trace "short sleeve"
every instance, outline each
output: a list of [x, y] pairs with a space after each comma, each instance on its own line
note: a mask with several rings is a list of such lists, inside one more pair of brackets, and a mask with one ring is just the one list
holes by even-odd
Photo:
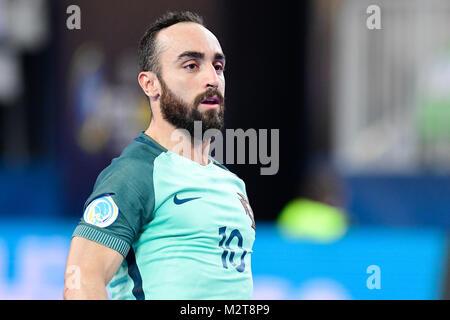
[[101, 244], [113, 249], [126, 256], [141, 227], [144, 214], [144, 210], [143, 201], [137, 189], [122, 176], [122, 177], [113, 174], [108, 178], [96, 183], [94, 190], [85, 203], [83, 216], [75, 230], [73, 236], [83, 237]]

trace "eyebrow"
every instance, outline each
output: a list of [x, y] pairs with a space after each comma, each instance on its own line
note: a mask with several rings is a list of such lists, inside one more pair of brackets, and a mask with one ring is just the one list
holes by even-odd
[[[186, 51], [182, 53], [177, 57], [177, 61], [179, 61], [185, 58], [191, 58], [203, 60], [205, 58], [205, 54], [200, 52], [194, 51]], [[225, 55], [221, 53], [216, 53], [214, 57], [214, 60], [221, 60], [225, 61]]]
[[216, 53], [215, 56], [215, 60], [221, 60], [225, 61], [226, 59], [224, 54], [222, 53]]

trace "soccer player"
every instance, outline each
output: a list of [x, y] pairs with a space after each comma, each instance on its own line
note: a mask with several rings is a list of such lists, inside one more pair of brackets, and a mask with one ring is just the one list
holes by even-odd
[[[191, 12], [171, 13], [161, 17], [146, 31], [139, 44], [138, 53], [140, 71], [138, 81], [144, 93], [148, 96], [152, 113], [149, 127], [135, 139], [99, 174], [91, 194], [85, 203], [83, 217], [74, 231], [66, 266], [64, 299], [106, 299], [108, 289], [113, 299], [251, 299], [253, 288], [251, 268], [251, 255], [255, 235], [253, 214], [247, 198], [244, 182], [209, 155], [211, 141], [197, 138], [194, 133], [195, 122], [200, 121], [203, 130], [223, 128], [225, 80], [224, 76], [225, 58], [218, 40], [203, 24], [201, 17]], [[188, 143], [181, 144], [173, 136], [177, 129]]]

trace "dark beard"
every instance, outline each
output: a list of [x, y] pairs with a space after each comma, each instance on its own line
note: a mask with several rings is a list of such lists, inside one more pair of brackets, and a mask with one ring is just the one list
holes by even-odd
[[[220, 92], [215, 88], [210, 88], [202, 94], [198, 95], [194, 100], [192, 105], [187, 104], [184, 102], [169, 89], [164, 81], [159, 77], [162, 89], [160, 100], [161, 112], [164, 119], [173, 125], [178, 129], [184, 129], [188, 131], [193, 139], [194, 137], [194, 121], [201, 121], [202, 125], [202, 139], [205, 132], [209, 129], [215, 129], [222, 130], [224, 125], [224, 111], [225, 107], [224, 98]], [[207, 110], [202, 113], [198, 109], [200, 102], [206, 98], [216, 95], [220, 98], [219, 109]]]

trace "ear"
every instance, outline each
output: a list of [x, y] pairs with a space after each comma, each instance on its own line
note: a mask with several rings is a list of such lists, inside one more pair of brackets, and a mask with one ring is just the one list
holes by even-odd
[[155, 73], [148, 71], [143, 71], [145, 72], [140, 72], [138, 76], [138, 80], [139, 84], [146, 95], [152, 100], [157, 100], [159, 97], [161, 92], [160, 87], [160, 85], [157, 77]]

